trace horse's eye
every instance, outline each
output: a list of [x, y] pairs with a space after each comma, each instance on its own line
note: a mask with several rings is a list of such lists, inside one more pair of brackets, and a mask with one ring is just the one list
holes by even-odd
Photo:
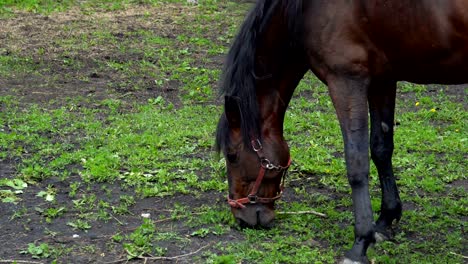
[[227, 159], [229, 163], [233, 163], [237, 162], [238, 157], [237, 153], [228, 153], [226, 156]]

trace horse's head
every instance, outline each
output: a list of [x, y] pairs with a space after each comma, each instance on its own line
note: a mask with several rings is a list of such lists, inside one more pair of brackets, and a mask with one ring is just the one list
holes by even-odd
[[[294, 48], [296, 41], [289, 38], [286, 27], [295, 23], [286, 23], [281, 17], [280, 2], [267, 6], [268, 1], [258, 1], [254, 9], [247, 17], [232, 45], [226, 57], [219, 94], [225, 95], [224, 113], [218, 125], [217, 138], [217, 146], [225, 155], [229, 188], [228, 201], [234, 216], [241, 225], [253, 227], [270, 227], [275, 216], [274, 211], [275, 201], [281, 197], [282, 193], [284, 177], [290, 163], [289, 148], [283, 137], [283, 123], [286, 110], [295, 88], [307, 69], [307, 63], [300, 49]], [[291, 5], [291, 12], [299, 7]]]
[[274, 202], [282, 196], [283, 182], [286, 171], [290, 164], [289, 149], [282, 135], [282, 131], [276, 131], [269, 121], [260, 122], [259, 135], [252, 134], [247, 136], [241, 127], [244, 122], [240, 109], [241, 102], [236, 98], [226, 96], [225, 101], [225, 112], [220, 121], [218, 128], [218, 145], [222, 150], [226, 160], [227, 174], [229, 187], [228, 202], [231, 207], [231, 211], [241, 226], [258, 227], [269, 227], [274, 219]]

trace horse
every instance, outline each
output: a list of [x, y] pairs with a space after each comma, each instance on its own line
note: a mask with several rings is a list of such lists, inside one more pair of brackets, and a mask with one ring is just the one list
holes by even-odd
[[[354, 0], [257, 0], [241, 27], [227, 55], [221, 81], [220, 93], [224, 98], [224, 110], [219, 120], [216, 135], [217, 150], [225, 156], [229, 193], [227, 199], [233, 215], [241, 225], [255, 227], [270, 227], [274, 218], [274, 202], [282, 196], [285, 174], [291, 163], [288, 145], [283, 136], [283, 124], [286, 110], [296, 87], [307, 71], [311, 70], [328, 88], [339, 122], [343, 138], [347, 176], [352, 195], [354, 222], [354, 244], [343, 256], [342, 263], [369, 263], [366, 253], [370, 244], [391, 238], [393, 223], [400, 221], [402, 214], [402, 206], [392, 167], [395, 104], [397, 81], [404, 81], [422, 84], [457, 84], [468, 83], [468, 0]], [[377, 168], [382, 193], [380, 215], [374, 223], [369, 192], [369, 165], [371, 159]]]

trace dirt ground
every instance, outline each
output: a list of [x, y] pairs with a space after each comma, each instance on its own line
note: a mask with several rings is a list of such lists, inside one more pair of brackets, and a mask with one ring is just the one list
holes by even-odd
[[[32, 13], [23, 13], [15, 18], [2, 21], [3, 25], [0, 29], [0, 39], [3, 43], [0, 47], [0, 54], [7, 55], [13, 51], [27, 56], [31, 56], [35, 63], [40, 65], [38, 70], [40, 74], [31, 74], [18, 78], [0, 79], [0, 95], [10, 95], [21, 96], [23, 103], [47, 103], [55, 101], [57, 106], [67, 99], [77, 97], [90, 97], [94, 102], [108, 98], [116, 98], [140, 102], [145, 102], [149, 99], [161, 94], [175, 103], [179, 102], [175, 88], [168, 86], [155, 91], [155, 83], [150, 80], [137, 80], [143, 83], [142, 89], [132, 90], [129, 85], [122, 87], [114, 88], [112, 84], [122, 82], [122, 76], [116, 71], [105, 71], [98, 65], [98, 61], [133, 61], [141, 59], [134, 54], [129, 53], [122, 57], [112, 52], [116, 47], [94, 46], [88, 49], [77, 49], [76, 51], [56, 41], [59, 40], [92, 33], [100, 28], [99, 24], [93, 23], [98, 19], [105, 19], [106, 26], [105, 30], [117, 38], [123, 38], [124, 34], [138, 30], [148, 30], [156, 32], [163, 36], [174, 36], [170, 24], [160, 24], [158, 20], [149, 21], [144, 17], [145, 7], [141, 7], [122, 11], [85, 15], [76, 10], [46, 16]], [[68, 57], [80, 63], [79, 69], [70, 66], [63, 61]], [[153, 8], [152, 13], [160, 13]], [[129, 84], [136, 80], [126, 80]], [[71, 29], [67, 32], [67, 26]]]
[[[76, 53], [60, 44], [56, 43], [57, 39], [67, 38], [72, 34], [80, 35], [80, 32], [64, 30], [68, 28], [75, 30], [81, 27], [85, 31], [97, 30], [102, 25], [94, 23], [98, 16], [107, 19], [109, 33], [119, 39], [128, 37], [127, 33], [143, 29], [157, 32], [161, 36], [174, 37], [179, 29], [170, 21], [162, 20], [162, 15], [155, 15], [149, 20], [145, 13], [160, 14], [161, 10], [157, 10], [146, 6], [141, 6], [127, 10], [87, 15], [75, 10], [46, 16], [38, 14], [26, 13], [7, 19], [0, 20], [0, 55], [7, 55], [13, 52], [29, 56], [40, 74], [30, 73], [14, 78], [0, 78], [0, 96], [11, 95], [20, 97], [23, 105], [42, 104], [46, 107], [59, 107], [74, 98], [81, 98], [77, 106], [100, 107], [95, 102], [115, 97], [128, 103], [129, 107], [133, 102], [146, 102], [150, 99], [162, 95], [177, 107], [181, 104], [177, 82], [169, 82], [162, 86], [156, 86], [152, 80], [139, 77], [131, 80], [117, 72], [100, 67], [98, 62], [111, 60], [123, 62], [142, 59], [129, 52], [125, 57], [118, 56], [104, 46], [93, 46], [84, 52]], [[170, 219], [171, 213], [168, 209], [175, 203], [196, 207], [210, 201], [210, 205], [225, 206], [224, 198], [217, 193], [206, 193], [196, 199], [185, 195], [177, 195], [168, 201], [163, 198], [145, 198], [130, 207], [130, 213], [107, 222], [99, 221], [94, 222], [92, 231], [81, 233], [79, 237], [74, 237], [75, 233], [67, 225], [67, 215], [77, 214], [69, 209], [64, 216], [54, 220], [53, 227], [44, 222], [44, 218], [34, 209], [44, 203], [44, 199], [35, 195], [46, 186], [52, 183], [58, 191], [57, 199], [68, 201], [69, 207], [74, 207], [65, 190], [69, 188], [68, 184], [55, 178], [49, 178], [37, 185], [27, 188], [19, 204], [0, 203], [0, 258], [4, 263], [8, 260], [25, 260], [17, 263], [46, 263], [46, 260], [31, 261], [30, 257], [20, 254], [25, 245], [33, 241], [55, 245], [64, 245], [64, 253], [69, 246], [74, 252], [65, 254], [57, 263], [117, 263], [127, 261], [122, 248], [109, 249], [109, 238], [119, 229], [133, 230], [141, 224], [141, 214], [146, 213], [167, 215]], [[200, 249], [201, 245], [196, 243], [197, 238], [191, 237], [191, 243], [184, 247], [176, 242], [167, 242], [168, 256], [176, 256], [190, 253]], [[0, 162], [0, 178], [9, 178], [14, 177], [19, 160], [7, 159]], [[177, 229], [179, 233], [189, 233], [193, 230], [182, 230], [183, 226], [171, 221], [162, 221], [157, 224], [166, 230]], [[118, 198], [123, 194], [134, 195], [128, 190], [122, 189], [120, 185], [107, 183], [107, 189], [111, 189], [112, 197]], [[464, 88], [460, 86], [446, 91], [463, 101], [465, 97]], [[69, 67], [64, 61], [63, 53], [68, 53], [69, 59], [80, 62], [80, 67]], [[221, 238], [228, 241], [242, 238], [238, 231], [234, 230], [229, 235]], [[222, 68], [222, 56], [211, 60], [210, 68]], [[96, 183], [90, 191], [99, 196], [106, 195], [100, 185]], [[16, 221], [11, 217], [21, 211], [26, 212], [27, 221]], [[167, 258], [155, 262], [171, 260], [177, 263], [191, 263], [190, 258], [171, 259]], [[215, 243], [220, 241], [218, 237], [203, 238], [203, 244]], [[119, 85], [123, 83], [140, 83], [140, 89], [132, 89], [130, 85]], [[286, 195], [285, 202], [301, 199]], [[320, 187], [316, 187], [315, 192], [324, 192]], [[70, 180], [75, 180], [80, 176], [72, 175]], [[291, 188], [298, 184], [309, 184], [293, 182]], [[441, 89], [434, 86], [434, 93]], [[183, 12], [175, 8], [172, 12]], [[88, 247], [91, 243], [95, 248]], [[67, 259], [72, 254], [73, 259]]]
[[[128, 103], [129, 107], [134, 103], [147, 103], [148, 99], [156, 98], [160, 95], [177, 107], [181, 104], [177, 82], [169, 82], [162, 86], [156, 86], [153, 80], [148, 79], [144, 76], [128, 79], [119, 72], [100, 67], [99, 61], [137, 61], [141, 59], [138, 55], [129, 53], [124, 56], [115, 55], [113, 44], [96, 46], [78, 53], [58, 41], [100, 30], [101, 24], [95, 22], [105, 23], [105, 30], [118, 39], [127, 38], [129, 33], [139, 30], [148, 30], [159, 36], [174, 38], [179, 30], [163, 12], [172, 12], [176, 15], [194, 8], [173, 6], [162, 10], [157, 7], [138, 6], [120, 11], [107, 11], [91, 14], [84, 14], [77, 10], [48, 15], [21, 13], [12, 18], [0, 20], [0, 55], [8, 55], [13, 52], [31, 58], [32, 62], [26, 62], [37, 66], [36, 71], [7, 78], [0, 78], [0, 96], [12, 95], [21, 99], [20, 105], [38, 104], [46, 108], [59, 108], [77, 97], [77, 106], [100, 107], [97, 102], [116, 98]], [[107, 222], [101, 221], [92, 222], [93, 231], [82, 233], [77, 237], [67, 223], [76, 212], [68, 209], [64, 216], [54, 221], [53, 227], [45, 222], [43, 218], [35, 209], [44, 203], [44, 199], [36, 196], [37, 192], [52, 183], [58, 191], [56, 200], [67, 201], [67, 208], [73, 208], [72, 202], [65, 190], [69, 189], [68, 183], [53, 177], [26, 189], [19, 204], [0, 203], [0, 259], [3, 264], [15, 260], [19, 263], [46, 263], [50, 260], [31, 260], [30, 256], [20, 254], [31, 241], [62, 246], [63, 252], [57, 263], [118, 263], [127, 261], [122, 247], [113, 249], [109, 241], [119, 228], [123, 233], [132, 231], [141, 224], [141, 213], [147, 213], [168, 216], [157, 224], [163, 230], [172, 230], [176, 228], [178, 232], [190, 234], [190, 230], [184, 230], [174, 222], [170, 221], [172, 206], [177, 203], [194, 207], [201, 206], [205, 200], [183, 195], [174, 196], [169, 200], [162, 198], [138, 199], [136, 204], [130, 207], [130, 213]], [[172, 260], [178, 263], [192, 263], [188, 258], [170, 258], [199, 250], [202, 243], [198, 244], [196, 236], [188, 246], [182, 246], [173, 241], [164, 246], [167, 250], [169, 257], [156, 262]], [[7, 159], [0, 162], [0, 178], [11, 178], [17, 173], [15, 169], [19, 160]], [[122, 189], [120, 185], [106, 183], [114, 200], [124, 194], [135, 195], [130, 191]], [[98, 196], [104, 195], [101, 184], [95, 184], [90, 191]], [[27, 221], [15, 221], [12, 216], [19, 212], [26, 212]], [[211, 195], [206, 192], [205, 197], [219, 197], [214, 202], [221, 205], [225, 201], [218, 195]], [[68, 58], [80, 64], [78, 68], [70, 66], [63, 61]], [[210, 67], [220, 68], [223, 60], [219, 56]], [[78, 180], [79, 175], [72, 175], [69, 181]], [[132, 89], [133, 83], [139, 83], [139, 89]], [[153, 14], [149, 19], [147, 13]], [[204, 238], [203, 245], [208, 241]], [[139, 40], [135, 39], [136, 46]]]

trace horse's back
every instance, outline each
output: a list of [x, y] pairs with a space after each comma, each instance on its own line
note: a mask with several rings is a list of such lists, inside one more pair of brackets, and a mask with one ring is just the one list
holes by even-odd
[[[306, 35], [306, 47], [320, 51], [308, 53], [323, 58], [312, 58], [312, 61], [321, 61], [330, 66], [332, 70], [348, 67], [356, 74], [361, 71], [371, 75], [420, 83], [468, 83], [468, 0], [415, 0], [411, 1], [391, 0], [367, 1], [316, 1], [321, 3], [309, 6], [306, 17], [311, 19], [308, 24]], [[321, 13], [311, 9], [319, 7], [329, 11]], [[321, 29], [316, 26], [322, 25]]]
[[[368, 13], [369, 20], [367, 30], [370, 39], [377, 49], [385, 55], [392, 71], [396, 78], [415, 82], [430, 83], [455, 83], [468, 82], [468, 0], [421, 0], [417, 1], [375, 1], [382, 3]], [[389, 6], [389, 2], [394, 4]]]

